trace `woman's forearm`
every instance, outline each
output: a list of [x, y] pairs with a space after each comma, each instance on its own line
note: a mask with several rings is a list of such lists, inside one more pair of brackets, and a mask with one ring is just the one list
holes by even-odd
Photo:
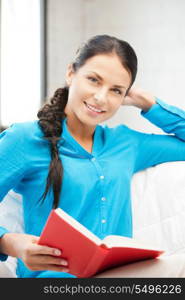
[[20, 257], [19, 248], [20, 239], [20, 235], [22, 235], [23, 234], [15, 233], [5, 233], [1, 239], [0, 237], [0, 253], [7, 254], [5, 255], [16, 257]]
[[68, 266], [67, 268], [68, 263], [66, 259], [61, 257], [61, 250], [38, 244], [39, 237], [27, 234], [17, 233], [5, 233], [0, 240], [0, 252], [7, 255], [20, 258], [22, 259], [24, 263], [29, 269], [37, 271], [42, 270], [50, 270], [64, 272], [69, 272]]

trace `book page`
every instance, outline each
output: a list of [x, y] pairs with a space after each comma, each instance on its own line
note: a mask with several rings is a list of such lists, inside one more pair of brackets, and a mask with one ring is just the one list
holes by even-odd
[[55, 212], [63, 219], [73, 227], [91, 240], [98, 245], [100, 245], [102, 242], [102, 240], [100, 239], [94, 234], [84, 226], [75, 219], [69, 215], [64, 211], [60, 208], [56, 208], [58, 209], [55, 209]]
[[163, 250], [158, 248], [153, 244], [151, 243], [145, 243], [135, 240], [137, 239], [121, 236], [113, 235], [109, 235], [102, 240], [102, 244], [107, 246], [108, 248], [115, 247], [122, 247], [139, 248], [144, 249], [159, 250]]

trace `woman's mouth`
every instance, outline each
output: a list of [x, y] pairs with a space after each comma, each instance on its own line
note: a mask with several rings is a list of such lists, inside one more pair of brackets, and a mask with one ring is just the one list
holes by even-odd
[[89, 103], [88, 105], [84, 100], [84, 103], [89, 112], [90, 112], [94, 115], [98, 115], [104, 113], [105, 111], [98, 109], [93, 106], [92, 107]]

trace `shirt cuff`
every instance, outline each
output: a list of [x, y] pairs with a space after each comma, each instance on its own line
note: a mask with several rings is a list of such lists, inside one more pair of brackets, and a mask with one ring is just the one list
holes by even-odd
[[[8, 230], [3, 227], [0, 227], [0, 238], [2, 238], [4, 234], [10, 232]], [[8, 255], [1, 253], [0, 254], [0, 261], [6, 261], [8, 257]]]
[[161, 100], [157, 98], [156, 99], [156, 104], [152, 105], [150, 109], [147, 111], [141, 111], [141, 115], [157, 126], [164, 130], [164, 131], [169, 133], [173, 131], [172, 128], [171, 124], [173, 124], [180, 121], [185, 121], [185, 111], [177, 107], [168, 104]]

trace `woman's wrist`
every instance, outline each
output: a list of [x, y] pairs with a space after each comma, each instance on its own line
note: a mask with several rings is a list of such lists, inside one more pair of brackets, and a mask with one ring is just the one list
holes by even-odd
[[153, 97], [153, 95], [146, 92], [142, 92], [144, 93], [141, 93], [137, 95], [136, 94], [135, 101], [135, 106], [136, 106], [141, 109], [141, 110], [145, 112], [149, 110], [155, 103], [156, 105], [156, 99], [154, 95]]
[[145, 112], [149, 110], [155, 103], [156, 105], [156, 97], [151, 94], [140, 88], [131, 88], [131, 89], [126, 97], [124, 98], [123, 105], [129, 105], [134, 106], [144, 111]]
[[20, 254], [18, 252], [18, 248], [20, 247], [17, 247], [19, 242], [18, 243], [18, 238], [20, 234], [18, 233], [5, 233], [1, 239], [0, 237], [0, 252], [6, 255], [16, 257], [20, 257]]
[[147, 112], [155, 103], [156, 105], [156, 99], [153, 95], [153, 97], [147, 98], [144, 99], [143, 104], [144, 105], [140, 105], [142, 106], [140, 107], [142, 111]]

